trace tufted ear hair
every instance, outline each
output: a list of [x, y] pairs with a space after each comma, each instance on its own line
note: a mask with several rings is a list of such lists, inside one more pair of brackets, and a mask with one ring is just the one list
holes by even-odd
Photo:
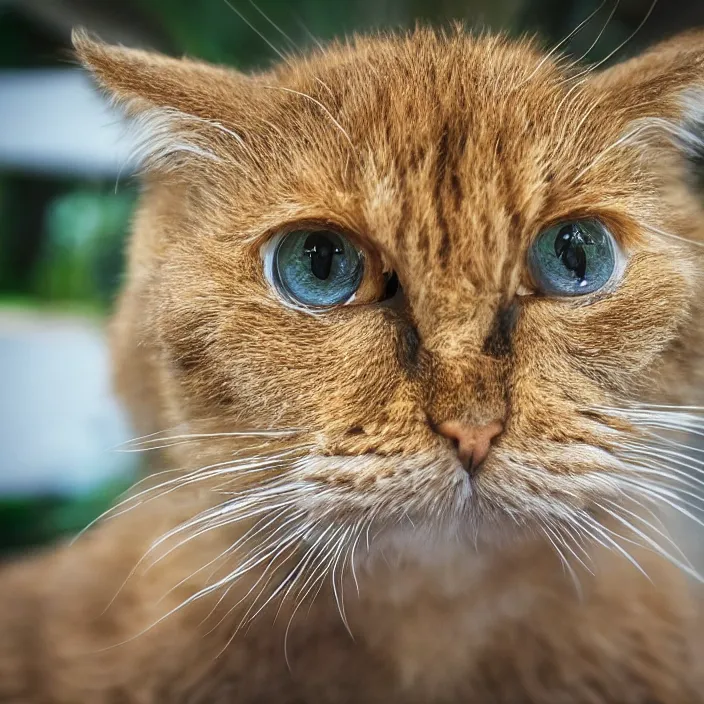
[[624, 124], [628, 140], [651, 143], [665, 137], [669, 146], [673, 145], [700, 171], [704, 165], [704, 31], [696, 30], [675, 37], [657, 45], [638, 56], [592, 76], [588, 81], [602, 100]]
[[92, 74], [99, 87], [131, 118], [139, 133], [138, 160], [150, 167], [170, 168], [178, 165], [186, 156], [217, 160], [221, 155], [226, 142], [244, 142], [233, 125], [241, 125], [253, 108], [254, 80], [230, 68], [215, 66], [184, 58], [179, 59], [141, 50], [109, 45], [91, 37], [83, 30], [74, 30], [72, 40], [78, 59]]

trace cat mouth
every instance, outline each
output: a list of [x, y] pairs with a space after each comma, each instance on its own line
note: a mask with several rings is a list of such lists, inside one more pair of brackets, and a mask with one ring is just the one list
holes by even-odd
[[382, 525], [403, 524], [407, 529], [414, 530], [426, 525], [448, 521], [467, 522], [472, 509], [472, 500], [475, 491], [472, 480], [456, 457], [449, 453], [439, 455], [432, 453], [413, 455], [367, 453], [362, 455], [312, 455], [298, 462], [298, 477], [309, 488], [300, 505], [313, 518], [328, 522], [349, 521]]
[[[296, 477], [310, 488], [302, 505], [313, 514], [329, 517], [383, 518], [389, 523], [394, 522], [421, 525], [432, 522], [462, 525], [484, 522], [514, 525], [531, 522], [531, 518], [586, 510], [593, 499], [613, 495], [617, 488], [608, 469], [615, 468], [614, 458], [603, 449], [579, 443], [562, 448], [561, 464], [551, 468], [542, 462], [498, 446], [489, 451], [478, 472], [469, 472], [453, 452], [419, 453], [415, 455], [368, 453], [360, 455], [312, 455], [297, 461]], [[555, 447], [555, 460], [560, 456]]]

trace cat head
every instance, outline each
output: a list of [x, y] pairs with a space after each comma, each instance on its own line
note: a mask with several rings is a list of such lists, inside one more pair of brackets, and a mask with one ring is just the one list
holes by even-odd
[[[694, 168], [704, 155], [704, 33], [683, 36], [603, 72], [570, 63], [530, 42], [419, 30], [407, 35], [359, 38], [286, 60], [263, 74], [244, 75], [232, 69], [101, 44], [80, 33], [74, 37], [79, 58], [142, 131], [144, 190], [131, 249], [129, 271], [113, 334], [120, 379], [138, 417], [159, 418], [160, 430], [177, 423], [211, 436], [205, 444], [184, 442], [174, 449], [186, 465], [222, 466], [256, 506], [265, 499], [306, 520], [304, 530], [404, 523], [409, 531], [447, 527], [458, 533], [494, 526], [557, 520], [588, 521], [595, 506], [606, 508], [634, 491], [649, 499], [667, 496], [652, 476], [674, 450], [647, 433], [681, 424], [682, 416], [662, 404], [697, 403], [701, 385], [703, 212]], [[232, 435], [249, 431], [261, 447], [275, 441], [254, 463], [232, 459]]]

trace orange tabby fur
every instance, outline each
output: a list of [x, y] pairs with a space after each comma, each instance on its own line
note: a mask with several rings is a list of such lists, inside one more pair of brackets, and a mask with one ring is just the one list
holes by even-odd
[[[76, 51], [98, 81], [146, 130], [144, 191], [131, 242], [128, 275], [111, 330], [117, 383], [141, 434], [169, 430], [159, 465], [182, 468], [184, 481], [164, 486], [70, 545], [5, 569], [0, 585], [0, 700], [20, 702], [590, 702], [683, 704], [704, 701], [699, 596], [683, 572], [655, 553], [623, 542], [642, 572], [613, 545], [587, 544], [565, 570], [553, 546], [571, 515], [598, 515], [604, 526], [624, 534], [623, 526], [598, 513], [603, 501], [625, 500], [612, 477], [620, 443], [639, 434], [632, 419], [607, 408], [635, 401], [686, 404], [701, 402], [704, 339], [701, 326], [703, 213], [683, 156], [697, 148], [693, 127], [704, 114], [704, 34], [684, 35], [605, 73], [585, 73], [525, 42], [419, 30], [408, 36], [357, 38], [249, 77], [224, 68], [107, 46], [77, 34]], [[391, 305], [366, 301], [314, 315], [284, 305], [263, 276], [260, 247], [275, 232], [298, 223], [321, 223], [348, 232], [370, 252], [370, 295], [383, 268], [397, 272], [404, 294]], [[524, 261], [531, 239], [552, 222], [589, 215], [607, 224], [630, 259], [616, 288], [582, 301], [534, 295]], [[258, 544], [225, 554], [262, 516], [246, 516], [200, 534], [185, 530], [153, 543], [183, 522], [277, 480], [294, 502], [277, 515], [316, 524], [305, 537], [211, 593], [186, 601], [241, 563]], [[477, 474], [467, 477], [448, 442], [433, 430], [444, 421], [487, 422], [498, 417], [505, 427]], [[275, 595], [276, 588], [326, 530], [338, 543], [343, 560], [319, 591]], [[187, 472], [263, 452], [292, 453], [260, 474]], [[276, 522], [259, 537], [276, 547]], [[221, 435], [248, 429], [252, 437]]]

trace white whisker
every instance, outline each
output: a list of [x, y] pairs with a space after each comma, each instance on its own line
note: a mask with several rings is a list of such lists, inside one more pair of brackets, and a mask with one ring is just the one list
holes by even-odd
[[[647, 529], [651, 530], [664, 539], [679, 553], [680, 557], [692, 575], [696, 572], [693, 566], [686, 555], [672, 538], [667, 533], [653, 525], [652, 523], [637, 513], [626, 509], [623, 505], [608, 499], [602, 501], [612, 505], [616, 510], [626, 514], [635, 520], [645, 525]], [[670, 554], [667, 552], [648, 535], [643, 538], [660, 554], [675, 565], [679, 567], [680, 563], [679, 559], [673, 560]], [[618, 516], [613, 515], [612, 511], [600, 503], [596, 505], [617, 520], [621, 522], [628, 527], [637, 535], [641, 536], [640, 531], [622, 516]]]
[[665, 550], [655, 541], [643, 531], [634, 526], [631, 522], [627, 520], [617, 513], [599, 504], [595, 504], [615, 520], [619, 522], [631, 532], [638, 536], [645, 544], [684, 572], [692, 576], [701, 581], [701, 577], [691, 566], [671, 555]]
[[[259, 37], [265, 42], [268, 47], [272, 49], [279, 58], [286, 63], [288, 61], [288, 57], [280, 50], [241, 12], [228, 0], [222, 0], [226, 5]], [[272, 21], [268, 19], [264, 13], [259, 10], [260, 13], [273, 25]], [[259, 9], [252, 3], [256, 10]]]
[[[582, 512], [573, 518], [579, 522], [587, 534], [592, 536], [595, 540], [608, 549], [610, 546], [629, 561], [645, 578], [651, 581], [649, 576], [634, 557], [621, 545], [611, 536], [613, 535], [617, 538], [632, 543], [634, 542], [614, 533], [598, 522], [589, 514]], [[596, 537], [592, 531], [597, 532]]]
[[340, 587], [340, 592], [338, 592], [336, 581], [336, 574], [344, 549], [349, 546], [348, 539], [352, 528], [350, 525], [340, 537], [338, 541], [338, 546], [335, 555], [331, 573], [331, 579], [335, 600], [343, 623], [351, 638], [355, 640], [347, 619], [344, 607], [344, 602], [343, 581], [344, 575], [342, 570], [339, 575]]
[[356, 151], [353, 143], [348, 133], [347, 132], [324, 104], [315, 98], [303, 92], [281, 86], [265, 85], [262, 84], [261, 87], [272, 90], [276, 90], [300, 96], [310, 101], [319, 107], [332, 122], [345, 138], [352, 149], [353, 152], [356, 156]]
[[601, 4], [594, 10], [583, 20], [568, 34], [549, 51], [545, 54], [528, 76], [519, 83], [513, 86], [511, 90], [516, 90], [529, 82], [561, 47], [577, 34], [590, 22], [592, 18], [596, 16], [606, 4], [607, 0], [602, 0]]
[[677, 493], [668, 490], [662, 487], [649, 482], [645, 482], [641, 480], [634, 480], [630, 478], [618, 477], [618, 480], [627, 487], [637, 492], [641, 495], [652, 500], [657, 503], [659, 501], [669, 506], [684, 516], [696, 523], [699, 527], [704, 528], [704, 522], [687, 509], [689, 508], [701, 511], [701, 507], [691, 503], [684, 499]]
[[[138, 451], [140, 447], [146, 446], [146, 449], [157, 449], [161, 447], [168, 447], [172, 444], [179, 444], [219, 438], [251, 438], [255, 439], [266, 438], [284, 438], [293, 436], [300, 433], [300, 429], [290, 428], [292, 429], [245, 431], [239, 431], [204, 433], [179, 434], [146, 439], [139, 442], [132, 440], [116, 445], [113, 449], [117, 451], [128, 452]], [[152, 446], [153, 442], [168, 442], [169, 444], [161, 446]], [[122, 449], [126, 444], [129, 449]]]
[[[603, 26], [592, 43], [583, 53], [583, 54], [574, 61], [575, 65], [581, 63], [597, 45], [614, 16], [620, 4], [620, 0], [615, 0], [614, 5]], [[596, 9], [599, 10], [603, 7], [604, 3], [603, 3]]]
[[560, 548], [559, 543], [564, 545], [564, 541], [560, 541], [556, 534], [547, 522], [540, 521], [539, 525], [542, 529], [545, 535], [559, 557], [564, 571], [568, 572], [574, 584], [579, 598], [582, 599], [583, 593], [581, 584], [574, 570], [566, 557]]
[[568, 77], [565, 81], [574, 81], [593, 72], [602, 65], [613, 57], [631, 41], [645, 24], [649, 18], [657, 4], [658, 0], [653, 0], [647, 12], [642, 20], [631, 34], [605, 57], [599, 61], [573, 76]]

